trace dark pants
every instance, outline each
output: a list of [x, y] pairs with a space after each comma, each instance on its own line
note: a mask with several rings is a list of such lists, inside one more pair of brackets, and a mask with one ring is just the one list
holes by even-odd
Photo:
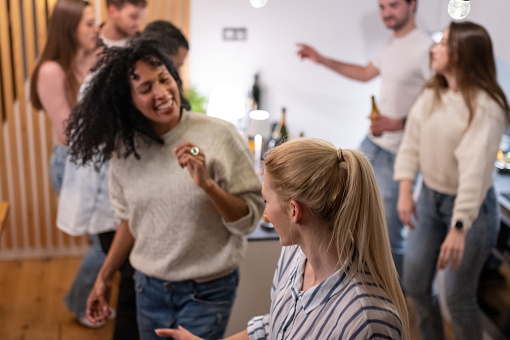
[[[117, 306], [117, 314], [116, 314], [113, 340], [123, 340], [127, 339], [132, 340], [139, 340], [139, 334], [137, 322], [136, 297], [133, 275], [135, 271], [129, 262], [129, 258], [126, 258], [120, 268], [121, 277], [120, 279]], [[102, 249], [107, 254], [112, 243], [115, 233], [114, 231], [99, 234]]]

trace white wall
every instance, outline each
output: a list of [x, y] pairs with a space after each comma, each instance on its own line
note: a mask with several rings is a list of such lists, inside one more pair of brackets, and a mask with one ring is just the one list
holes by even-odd
[[[309, 137], [319, 137], [329, 140], [339, 147], [357, 147], [368, 130], [369, 123], [367, 119], [370, 109], [369, 95], [378, 93], [379, 80], [363, 83], [349, 80], [311, 62], [298, 60], [296, 42], [309, 43], [326, 55], [348, 62], [367, 63], [391, 34], [383, 25], [379, 17], [377, 1], [331, 0], [270, 0], [266, 6], [260, 9], [253, 8], [247, 0], [192, 0], [190, 24], [190, 81], [201, 92], [208, 96], [214, 83], [222, 82], [237, 82], [248, 95], [255, 73], [259, 73], [262, 89], [262, 107], [270, 112], [273, 120], [277, 120], [282, 106], [287, 108], [287, 119], [290, 132], [296, 136], [301, 130]], [[497, 57], [501, 59], [498, 64], [506, 72], [502, 75], [505, 89], [510, 93], [510, 46], [507, 35], [510, 30], [510, 25], [505, 17], [510, 11], [510, 0], [472, 0], [472, 11], [468, 19], [482, 24], [487, 27], [493, 39]], [[420, 27], [429, 32], [441, 30], [450, 22], [446, 9], [448, 0], [420, 0], [418, 6], [417, 21]], [[247, 27], [247, 41], [234, 42], [221, 40], [223, 27]]]

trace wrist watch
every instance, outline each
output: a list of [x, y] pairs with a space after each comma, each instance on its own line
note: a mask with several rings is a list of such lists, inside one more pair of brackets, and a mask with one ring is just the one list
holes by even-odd
[[463, 230], [463, 222], [459, 220], [455, 223], [455, 229], [461, 231]]

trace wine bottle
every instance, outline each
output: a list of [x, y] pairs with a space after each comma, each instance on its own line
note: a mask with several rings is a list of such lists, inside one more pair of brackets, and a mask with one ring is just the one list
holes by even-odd
[[281, 114], [280, 129], [280, 139], [278, 143], [276, 144], [278, 145], [288, 140], [288, 133], [286, 125], [286, 108], [284, 107], [283, 106]]
[[372, 111], [370, 115], [371, 120], [373, 121], [373, 119], [380, 115], [380, 113], [377, 107], [375, 100], [375, 96], [373, 95], [371, 96], [372, 106]]
[[[374, 95], [371, 96], [372, 106], [372, 111], [370, 115], [370, 118], [373, 124], [374, 119], [380, 115], [380, 113], [376, 104], [375, 97]], [[379, 134], [372, 134], [376, 137], [378, 137], [381, 135]]]
[[286, 109], [282, 108], [281, 118], [279, 122], [277, 123], [276, 123], [269, 141], [268, 142], [268, 148], [272, 148], [284, 142], [288, 139], [288, 134], [286, 124]]

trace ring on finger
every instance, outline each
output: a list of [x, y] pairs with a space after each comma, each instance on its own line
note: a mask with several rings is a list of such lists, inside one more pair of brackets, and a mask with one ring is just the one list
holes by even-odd
[[198, 147], [194, 146], [195, 147], [192, 147], [190, 151], [191, 155], [196, 156], [199, 154], [200, 150]]

